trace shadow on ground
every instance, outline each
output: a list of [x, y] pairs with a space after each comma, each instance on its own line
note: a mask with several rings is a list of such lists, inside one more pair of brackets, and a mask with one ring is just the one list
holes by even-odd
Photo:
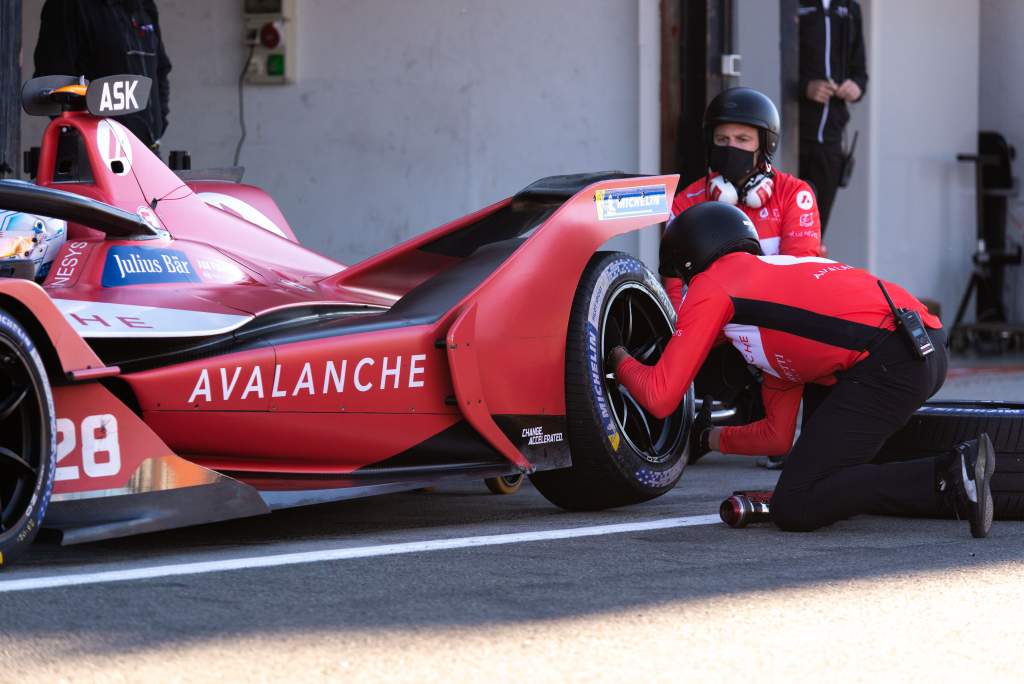
[[[1024, 523], [997, 523], [990, 540], [971, 540], [965, 522], [860, 517], [812, 534], [783, 533], [768, 525], [739, 530], [714, 525], [580, 539], [475, 548], [0, 595], [1, 641], [12, 647], [35, 640], [63, 640], [65, 647], [54, 659], [79, 651], [97, 654], [164, 647], [231, 636], [482, 626], [593, 615], [622, 610], [644, 611], [666, 603], [693, 602], [742, 593], [808, 587], [926, 573], [963, 572], [980, 566], [1024, 561]], [[716, 456], [690, 470], [679, 487], [663, 498], [640, 506], [594, 514], [565, 514], [552, 507], [531, 487], [512, 497], [487, 496], [481, 483], [277, 513], [271, 516], [70, 548], [40, 546], [5, 580], [19, 575], [71, 571], [67, 566], [109, 562], [156, 563], [194, 552], [234, 556], [259, 554], [268, 544], [298, 542], [332, 545], [435, 538], [531, 529], [569, 527], [715, 512], [719, 500], [735, 488], [770, 488], [775, 476], [737, 458]]]

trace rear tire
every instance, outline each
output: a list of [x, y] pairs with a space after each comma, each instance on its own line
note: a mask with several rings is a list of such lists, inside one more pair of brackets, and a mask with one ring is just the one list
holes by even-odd
[[0, 566], [8, 563], [24, 552], [38, 534], [50, 498], [55, 474], [56, 429], [52, 396], [44, 365], [28, 334], [17, 321], [0, 310]]
[[996, 519], [1024, 519], [1024, 404], [996, 402], [938, 401], [927, 403], [912, 416], [908, 423], [885, 443], [874, 462], [886, 462], [938, 456], [948, 453], [956, 443], [975, 438], [982, 432], [986, 432], [992, 441], [996, 454], [996, 469], [991, 482]]
[[490, 478], [484, 480], [485, 484], [490, 492], [496, 495], [512, 495], [520, 490], [525, 479], [525, 475], [520, 474]]
[[633, 356], [650, 365], [656, 362], [675, 329], [675, 313], [658, 280], [640, 261], [624, 253], [595, 253], [582, 276], [575, 295], [569, 322], [566, 351], [566, 405], [569, 442], [573, 465], [569, 468], [540, 472], [529, 476], [536, 487], [550, 502], [569, 510], [596, 510], [642, 502], [660, 496], [676, 485], [686, 465], [687, 438], [693, 419], [694, 394], [691, 385], [677, 410], [661, 421], [642, 410], [633, 398], [604, 369], [605, 356], [618, 341], [609, 332], [615, 324], [622, 329], [622, 341]]

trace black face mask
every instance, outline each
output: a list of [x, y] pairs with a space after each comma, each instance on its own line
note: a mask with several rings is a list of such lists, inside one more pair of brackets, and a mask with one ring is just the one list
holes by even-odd
[[729, 146], [712, 145], [709, 154], [709, 167], [720, 174], [733, 185], [739, 187], [740, 182], [753, 173], [756, 167], [756, 153]]

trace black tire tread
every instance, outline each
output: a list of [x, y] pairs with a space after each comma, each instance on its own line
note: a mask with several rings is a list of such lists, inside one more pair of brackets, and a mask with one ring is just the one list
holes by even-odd
[[[1019, 415], [995, 414], [981, 414], [972, 412], [937, 414], [915, 414], [905, 426], [888, 440], [879, 453], [880, 460], [903, 460], [918, 457], [914, 454], [929, 455], [946, 452], [956, 443], [976, 437], [982, 432], [987, 432], [998, 455], [1011, 454], [1024, 456], [1024, 404], [1004, 404], [1000, 406], [1019, 408]], [[954, 407], [961, 404], [957, 402], [934, 402], [936, 404]], [[1019, 467], [1015, 472], [1024, 472], [1024, 459]]]
[[[41, 448], [48, 450], [40, 456], [42, 475], [38, 477], [35, 487], [36, 497], [33, 512], [24, 514], [16, 524], [3, 531], [0, 540], [0, 567], [8, 564], [24, 553], [40, 531], [52, 489], [56, 466], [55, 453], [56, 449], [53, 405], [45, 363], [38, 354], [38, 349], [33, 343], [19, 320], [5, 315], [9, 325], [0, 326], [0, 334], [16, 345], [18, 352], [23, 357], [35, 391], [35, 398], [42, 401], [40, 421], [50, 424], [45, 428]], [[19, 339], [27, 339], [28, 343], [20, 342]], [[0, 317], [7, 312], [0, 310]]]
[[1015, 493], [993, 492], [994, 508], [994, 518], [1002, 520], [1024, 520], [1024, 493]]
[[[573, 467], [535, 473], [529, 476], [535, 487], [552, 503], [567, 510], [599, 510], [644, 502], [661, 495], [664, 491], [651, 491], [639, 487], [621, 472], [605, 454], [604, 438], [593, 428], [596, 420], [587, 389], [589, 380], [583, 344], [567, 344], [565, 364], [566, 372], [566, 402], [568, 439], [573, 457]], [[628, 255], [618, 252], [598, 252], [592, 258], [581, 277], [573, 303], [569, 320], [567, 339], [586, 339], [587, 312], [590, 293], [604, 268], [605, 264]]]
[[[881, 449], [874, 462], [879, 463], [945, 455], [957, 443], [974, 438], [983, 432], [988, 433], [996, 452], [996, 469], [992, 479], [995, 518], [1003, 520], [1024, 520], [1024, 404], [989, 404], [985, 402], [933, 402], [929, 404], [965, 409], [941, 414], [918, 413], [911, 417], [906, 426], [892, 436]], [[987, 407], [994, 410], [978, 412], [979, 408]]]

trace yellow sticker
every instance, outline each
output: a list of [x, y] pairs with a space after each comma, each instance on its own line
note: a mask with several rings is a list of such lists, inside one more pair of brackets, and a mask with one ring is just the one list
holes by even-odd
[[2, 566], [4, 562], [3, 552], [0, 552], [0, 566]]
[[620, 441], [620, 435], [616, 432], [609, 436], [609, 440], [612, 446], [614, 451], [618, 452]]

